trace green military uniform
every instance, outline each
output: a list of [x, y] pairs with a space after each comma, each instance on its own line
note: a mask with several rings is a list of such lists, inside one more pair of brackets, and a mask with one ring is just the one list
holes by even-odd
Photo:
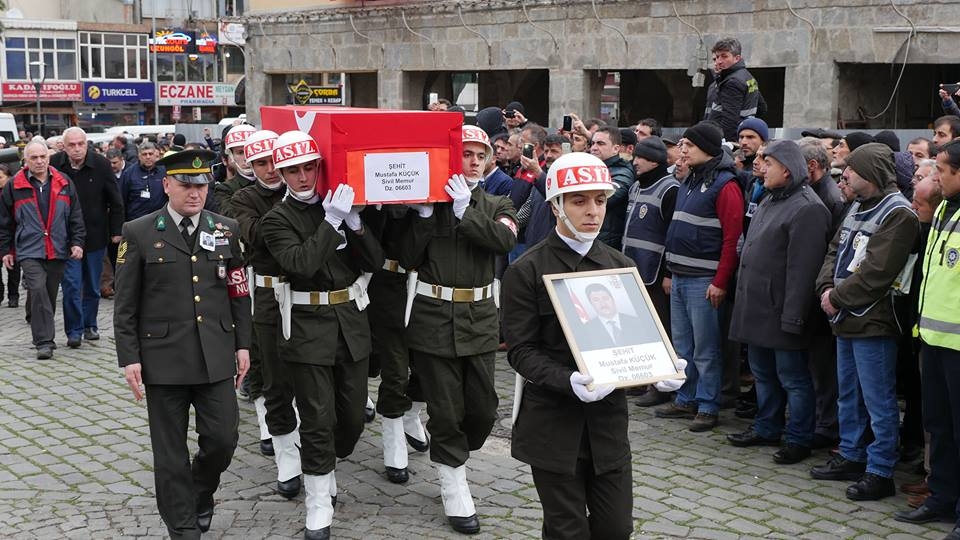
[[284, 273], [267, 248], [259, 229], [263, 217], [282, 200], [286, 192], [284, 188], [270, 190], [257, 182], [235, 193], [231, 200], [231, 207], [239, 223], [240, 236], [245, 248], [245, 256], [254, 273], [264, 281], [264, 286], [255, 286], [253, 293], [254, 308], [253, 323], [254, 339], [257, 345], [262, 378], [262, 394], [265, 399], [267, 427], [272, 435], [282, 435], [296, 430], [297, 420], [293, 405], [293, 389], [288, 370], [281, 362], [278, 349], [279, 323], [279, 311], [272, 286], [274, 279], [263, 280], [263, 276], [275, 279]]
[[632, 532], [632, 487], [627, 403], [624, 390], [617, 390], [598, 402], [583, 403], [573, 392], [569, 378], [577, 367], [542, 278], [543, 274], [550, 274], [633, 267], [634, 261], [596, 239], [584, 257], [572, 249], [553, 230], [544, 241], [531, 248], [508, 268], [503, 281], [504, 336], [510, 345], [508, 356], [511, 366], [527, 380], [512, 435], [512, 456], [530, 465], [544, 512], [543, 538], [627, 538]]
[[213, 189], [213, 195], [218, 207], [218, 211], [223, 215], [231, 217], [235, 217], [235, 213], [232, 207], [232, 199], [235, 194], [241, 190], [254, 184], [254, 179], [249, 179], [237, 173], [235, 176], [223, 182], [217, 184]]
[[369, 312], [373, 349], [370, 364], [376, 364], [380, 372], [381, 382], [377, 396], [377, 412], [387, 418], [399, 418], [411, 408], [411, 401], [422, 401], [416, 377], [410, 374], [409, 349], [405, 335], [404, 314], [407, 297], [407, 272], [399, 263], [401, 243], [416, 215], [404, 206], [387, 206], [380, 210], [368, 207], [361, 215], [371, 234], [378, 238], [386, 258], [385, 267], [374, 273], [369, 286], [370, 305]]
[[494, 387], [494, 357], [499, 343], [497, 308], [491, 294], [473, 291], [492, 285], [494, 277], [494, 258], [509, 252], [516, 245], [516, 214], [508, 198], [491, 195], [475, 187], [461, 221], [456, 218], [449, 203], [435, 204], [433, 214], [426, 218], [415, 217], [402, 245], [400, 265], [418, 270], [419, 290], [433, 286], [457, 288], [451, 301], [418, 293], [414, 299], [407, 331], [407, 339], [427, 403], [429, 419], [427, 428], [431, 435], [431, 460], [444, 465], [457, 468], [465, 463], [471, 450], [479, 449], [489, 434], [496, 419], [498, 400]]
[[[119, 366], [140, 363], [145, 386], [159, 511], [173, 537], [199, 538], [198, 512], [211, 511], [221, 473], [228, 467], [237, 443], [238, 411], [233, 389], [236, 372], [235, 351], [250, 348], [251, 334], [250, 305], [235, 221], [203, 210], [190, 237], [184, 238], [167, 207], [123, 225], [123, 239], [118, 249], [114, 327]], [[191, 465], [186, 438], [190, 405], [194, 405], [200, 448]], [[178, 174], [169, 163], [168, 175]], [[209, 173], [209, 166], [194, 168]], [[206, 180], [182, 181], [200, 184]]]
[[330, 292], [329, 305], [307, 305], [295, 303], [291, 309], [290, 338], [280, 340], [279, 351], [294, 381], [294, 392], [301, 420], [302, 470], [305, 475], [324, 475], [333, 471], [337, 457], [345, 457], [351, 453], [363, 430], [368, 360], [371, 351], [369, 325], [366, 312], [359, 309], [354, 301], [347, 301], [345, 291], [365, 272], [372, 272], [384, 265], [382, 250], [373, 235], [334, 230], [324, 219], [326, 213], [320, 203], [308, 204], [289, 197], [265, 215], [260, 224], [260, 235], [287, 278], [295, 296], [299, 291], [312, 298], [322, 296], [314, 293]]

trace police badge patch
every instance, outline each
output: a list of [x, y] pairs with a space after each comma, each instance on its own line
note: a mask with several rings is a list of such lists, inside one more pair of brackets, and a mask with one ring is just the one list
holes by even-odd
[[642, 204], [639, 210], [638, 211], [638, 217], [641, 219], [645, 218], [648, 212], [648, 208], [647, 204]]
[[954, 268], [960, 258], [960, 252], [955, 248], [949, 248], [946, 253], [946, 264], [948, 268]]

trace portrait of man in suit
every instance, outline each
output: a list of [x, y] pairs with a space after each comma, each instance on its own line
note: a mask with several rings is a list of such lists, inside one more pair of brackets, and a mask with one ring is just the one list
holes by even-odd
[[584, 330], [582, 334], [587, 340], [580, 346], [585, 350], [590, 350], [626, 346], [642, 343], [636, 331], [641, 325], [641, 321], [638, 317], [629, 314], [619, 308], [612, 292], [604, 285], [600, 283], [592, 283], [585, 288], [585, 293], [589, 303], [596, 315], [584, 324]]

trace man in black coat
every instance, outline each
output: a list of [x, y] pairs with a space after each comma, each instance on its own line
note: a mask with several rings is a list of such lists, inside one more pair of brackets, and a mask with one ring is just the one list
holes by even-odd
[[611, 181], [615, 184], [616, 190], [606, 201], [606, 215], [598, 239], [617, 250], [621, 250], [626, 217], [626, 211], [629, 191], [635, 179], [633, 166], [620, 156], [621, 140], [619, 128], [606, 126], [597, 129], [593, 136], [590, 147], [590, 153], [601, 159], [608, 168]]
[[86, 236], [83, 259], [79, 260], [67, 260], [62, 282], [63, 296], [64, 326], [68, 347], [75, 348], [81, 346], [81, 338], [91, 341], [99, 339], [97, 318], [100, 296], [100, 282], [105, 252], [108, 243], [119, 244], [124, 220], [123, 202], [109, 161], [88, 147], [86, 134], [80, 127], [70, 127], [63, 132], [64, 151], [53, 155], [50, 160], [52, 166], [71, 178], [76, 189], [85, 222]]
[[714, 66], [714, 79], [708, 88], [706, 106], [703, 120], [712, 121], [721, 126], [724, 138], [731, 142], [737, 140], [737, 129], [741, 121], [751, 116], [764, 117], [766, 110], [766, 105], [760, 92], [757, 81], [746, 68], [741, 55], [742, 47], [737, 39], [728, 37], [720, 40], [712, 47]]

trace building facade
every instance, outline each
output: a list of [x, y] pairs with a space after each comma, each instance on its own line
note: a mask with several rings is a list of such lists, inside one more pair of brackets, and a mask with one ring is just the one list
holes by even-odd
[[[711, 45], [720, 37], [735, 36], [744, 44], [743, 55], [769, 105], [768, 122], [774, 127], [921, 128], [940, 112], [936, 84], [960, 81], [960, 67], [953, 54], [960, 42], [960, 28], [949, 21], [960, 21], [960, 2], [860, 0], [717, 0], [681, 1], [607, 0], [484, 0], [464, 1], [326, 0], [248, 0], [242, 20], [247, 28], [247, 101], [249, 105], [288, 103], [290, 79], [343, 73], [345, 104], [415, 109], [424, 109], [432, 92], [456, 101], [469, 110], [519, 100], [526, 106], [529, 118], [556, 127], [565, 113], [573, 111], [587, 117], [603, 115], [623, 126], [649, 116], [674, 126], [690, 125], [702, 116], [706, 90], [696, 74], [709, 70]], [[908, 65], [899, 78], [906, 49]], [[248, 106], [248, 115], [257, 117], [256, 108]]]

